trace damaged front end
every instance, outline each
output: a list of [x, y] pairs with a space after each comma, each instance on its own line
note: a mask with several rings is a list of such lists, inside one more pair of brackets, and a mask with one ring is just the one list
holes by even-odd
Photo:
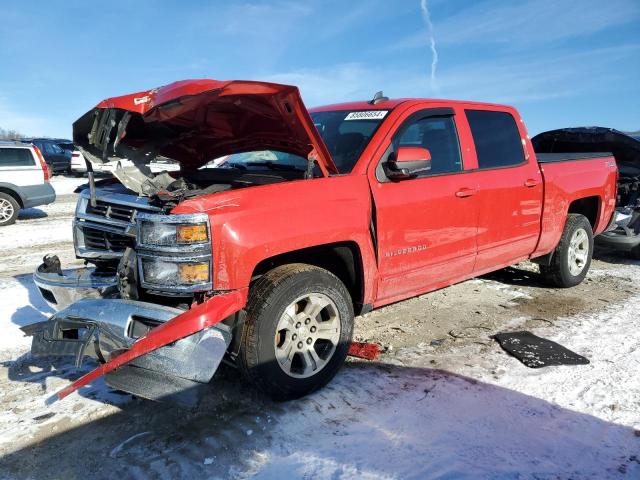
[[[112, 171], [116, 179], [95, 180], [90, 174], [89, 187], [80, 190], [73, 227], [75, 256], [86, 261], [86, 269], [63, 270], [57, 257], [48, 257], [33, 276], [43, 298], [58, 312], [47, 321], [22, 328], [33, 337], [32, 355], [71, 355], [79, 366], [85, 356], [95, 357], [101, 364], [56, 395], [60, 399], [104, 374], [109, 386], [152, 400], [169, 400], [192, 405], [214, 374], [231, 343], [233, 328], [238, 325], [238, 312], [246, 306], [247, 288], [228, 291], [216, 290], [209, 213], [201, 212], [182, 214], [172, 212], [184, 199], [226, 190], [337, 173], [336, 168], [295, 87], [261, 82], [239, 81], [189, 80], [144, 92], [106, 99], [74, 122], [74, 142], [92, 165], [119, 165]], [[216, 161], [237, 154], [271, 151], [281, 152], [275, 160], [296, 156], [304, 165], [253, 157], [253, 165], [265, 165], [269, 171], [249, 171], [243, 164], [227, 163], [221, 169]], [[180, 164], [180, 172], [153, 173], [150, 164], [166, 158]], [[204, 168], [212, 161], [215, 168]]]
[[247, 292], [233, 292], [209, 299], [204, 303], [186, 311], [144, 302], [116, 299], [83, 299], [58, 312], [46, 321], [22, 327], [26, 335], [33, 336], [32, 355], [36, 357], [47, 356], [72, 356], [75, 360], [76, 366], [80, 366], [85, 356], [94, 357], [101, 365], [57, 394], [57, 398], [61, 399], [100, 376], [105, 375], [105, 382], [112, 387], [147, 399], [171, 402], [190, 407], [196, 406], [206, 391], [206, 385], [216, 372], [231, 341], [231, 328], [221, 322], [237, 313], [244, 305]]
[[597, 244], [620, 251], [629, 253], [635, 258], [640, 259], [640, 138], [613, 129], [600, 127], [582, 127], [578, 128], [567, 128], [544, 132], [535, 136], [532, 141], [536, 153], [601, 152], [611, 152], [616, 160], [619, 174], [617, 186], [616, 210], [608, 229], [594, 239]]
[[[48, 255], [34, 274], [34, 280], [42, 296], [57, 312], [49, 320], [24, 327], [22, 331], [33, 337], [32, 356], [72, 356], [79, 367], [85, 355], [97, 359], [102, 365], [60, 394], [61, 398], [96, 377], [104, 374], [108, 385], [144, 398], [169, 401], [191, 407], [197, 404], [227, 351], [232, 339], [232, 329], [236, 322], [235, 315], [244, 305], [246, 295], [242, 291], [218, 292], [212, 291], [212, 262], [209, 219], [206, 214], [165, 214], [139, 210], [135, 211], [135, 223], [122, 221], [122, 225], [98, 222], [107, 218], [85, 213], [86, 199], [81, 196], [75, 224], [76, 251], [91, 260], [95, 266], [72, 270], [63, 270], [57, 257]], [[100, 229], [102, 236], [120, 234], [131, 241], [122, 251], [104, 251], [92, 243], [90, 231]]]

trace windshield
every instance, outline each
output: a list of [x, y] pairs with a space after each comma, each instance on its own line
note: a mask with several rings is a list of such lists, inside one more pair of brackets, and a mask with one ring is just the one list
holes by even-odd
[[[308, 166], [307, 159], [296, 155], [284, 152], [272, 150], [259, 150], [255, 151], [233, 154], [219, 158], [210, 163], [205, 167], [226, 168], [236, 168], [242, 170], [263, 170], [286, 171], [294, 171], [305, 172]], [[314, 173], [318, 170], [316, 166]]]
[[388, 112], [387, 110], [352, 111], [328, 111], [311, 113], [311, 117], [330, 153], [334, 162], [340, 173], [347, 173], [351, 171], [366, 146]]

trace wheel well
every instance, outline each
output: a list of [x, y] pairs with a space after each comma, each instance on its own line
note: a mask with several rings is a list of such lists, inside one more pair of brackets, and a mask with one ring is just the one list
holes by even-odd
[[342, 243], [328, 244], [306, 248], [278, 255], [261, 261], [255, 268], [252, 275], [252, 281], [275, 267], [291, 263], [303, 263], [316, 266], [330, 271], [342, 281], [350, 293], [356, 315], [360, 314], [363, 308], [364, 286], [362, 262], [358, 246], [353, 242], [340, 242]]
[[591, 197], [587, 197], [575, 200], [569, 205], [568, 213], [580, 214], [586, 217], [590, 223], [593, 230], [595, 230], [597, 222], [600, 203], [600, 198], [596, 195]]
[[0, 187], [0, 192], [7, 194], [14, 198], [20, 207], [20, 208], [24, 208], [24, 205], [21, 198], [20, 197], [15, 191], [5, 187]]

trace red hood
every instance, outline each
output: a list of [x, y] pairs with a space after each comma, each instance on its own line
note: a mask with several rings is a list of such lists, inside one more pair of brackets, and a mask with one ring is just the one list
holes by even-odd
[[159, 88], [104, 100], [74, 123], [74, 142], [105, 161], [114, 156], [126, 157], [117, 153], [117, 147], [152, 150], [157, 154], [177, 160], [187, 169], [197, 168], [214, 159], [228, 154], [246, 151], [268, 149], [284, 151], [306, 158], [311, 154], [315, 158], [324, 175], [338, 172], [325, 145], [311, 119], [296, 87], [272, 83], [249, 81], [221, 81], [204, 79], [179, 81]]

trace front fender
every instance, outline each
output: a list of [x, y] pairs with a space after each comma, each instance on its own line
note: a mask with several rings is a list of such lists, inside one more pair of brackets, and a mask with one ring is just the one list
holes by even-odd
[[149, 331], [147, 335], [141, 337], [127, 350], [83, 376], [56, 394], [57, 399], [62, 399], [97, 378], [139, 357], [218, 323], [242, 309], [247, 303], [248, 288], [244, 288], [217, 295]]
[[[370, 231], [372, 210], [371, 197], [368, 180], [365, 176], [344, 175], [332, 177], [290, 181], [217, 193], [186, 200], [178, 205], [171, 213], [207, 213], [210, 217], [213, 260], [213, 285], [216, 290], [234, 290], [248, 286], [258, 263], [275, 256], [314, 247], [345, 242], [355, 242], [360, 252], [366, 279], [373, 278], [376, 265], [375, 252]], [[368, 282], [365, 289], [365, 299], [370, 299], [372, 282]]]

